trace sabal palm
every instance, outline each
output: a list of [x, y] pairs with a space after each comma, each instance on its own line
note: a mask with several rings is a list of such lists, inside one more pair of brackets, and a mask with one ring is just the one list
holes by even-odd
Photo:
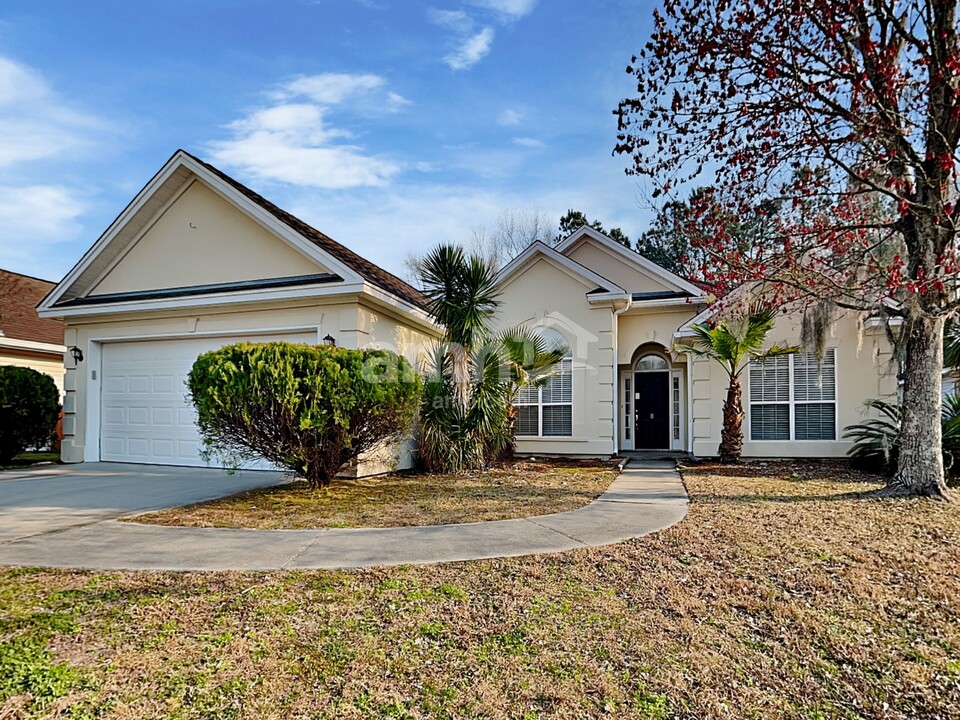
[[470, 370], [470, 356], [474, 347], [485, 341], [489, 332], [489, 325], [497, 307], [499, 294], [495, 272], [478, 256], [465, 256], [461, 248], [442, 244], [426, 255], [420, 267], [424, 292], [428, 299], [428, 308], [437, 321], [444, 326], [447, 349], [451, 364], [455, 395], [462, 411], [466, 412], [471, 393]]
[[681, 350], [689, 353], [695, 357], [709, 359], [719, 363], [728, 375], [729, 383], [723, 410], [723, 424], [719, 454], [721, 462], [734, 463], [739, 461], [743, 443], [742, 424], [744, 416], [742, 405], [742, 390], [739, 377], [751, 361], [796, 352], [799, 348], [779, 344], [763, 349], [767, 336], [775, 325], [776, 313], [773, 309], [755, 307], [742, 317], [732, 320], [722, 321], [714, 325], [695, 324], [690, 327], [694, 334], [694, 344], [682, 346]]

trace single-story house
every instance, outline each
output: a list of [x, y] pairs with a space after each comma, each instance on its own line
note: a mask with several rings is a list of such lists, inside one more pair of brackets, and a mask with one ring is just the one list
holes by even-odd
[[[625, 451], [676, 451], [707, 457], [717, 455], [728, 379], [721, 366], [683, 352], [683, 344], [690, 341], [689, 325], [709, 319], [706, 292], [592, 228], [583, 226], [554, 247], [535, 242], [501, 271], [502, 301], [498, 317], [500, 327], [529, 324], [570, 350], [559, 375], [544, 388], [525, 391], [519, 399], [517, 450], [526, 454], [612, 455]], [[842, 439], [843, 427], [863, 420], [863, 402], [870, 398], [896, 398], [897, 373], [888, 339], [879, 323], [867, 321], [861, 329], [854, 314], [839, 315], [832, 328], [822, 363], [806, 351], [778, 357], [750, 366], [743, 376], [745, 457], [843, 457], [851, 443]], [[781, 314], [767, 340], [799, 346], [801, 314]]]
[[186, 152], [178, 151], [137, 195], [69, 273], [39, 304], [40, 317], [62, 320], [65, 346], [80, 348], [82, 360], [66, 355], [62, 458], [65, 462], [102, 461], [183, 465], [205, 465], [191, 404], [186, 396], [185, 379], [197, 355], [233, 342], [283, 340], [316, 344], [326, 341], [348, 348], [392, 348], [415, 363], [440, 330], [425, 309], [425, 299], [416, 289], [281, 209], [213, 167]]
[[[388, 347], [416, 362], [441, 331], [428, 314], [424, 297], [414, 288], [281, 209], [212, 166], [178, 150], [39, 306], [40, 317], [63, 320], [66, 347], [79, 349], [82, 359], [66, 354], [63, 461], [106, 461], [191, 465], [205, 465], [183, 379], [199, 353], [233, 342], [281, 339], [313, 343], [328, 339], [348, 348]], [[676, 451], [711, 457], [718, 447], [727, 380], [720, 367], [682, 351], [691, 325], [709, 315], [704, 291], [591, 228], [582, 227], [554, 247], [535, 242], [501, 271], [502, 303], [496, 319], [501, 327], [528, 323], [570, 350], [559, 374], [544, 388], [525, 391], [519, 399], [518, 448], [520, 453], [581, 456], [609, 456], [632, 450]], [[861, 419], [862, 404], [867, 398], [896, 396], [897, 380], [883, 328], [868, 323], [862, 333], [854, 316], [842, 316], [835, 322], [822, 365], [806, 353], [783, 356], [749, 369], [744, 380], [746, 457], [841, 456], [850, 445], [841, 438], [842, 428]], [[769, 341], [799, 341], [799, 315], [782, 315]], [[384, 465], [368, 459], [364, 472]]]
[[0, 366], [11, 365], [28, 367], [51, 376], [62, 394], [64, 385], [64, 353], [66, 349], [63, 344], [64, 330], [63, 322], [52, 318], [40, 318], [36, 306], [56, 285], [52, 282], [0, 269]]

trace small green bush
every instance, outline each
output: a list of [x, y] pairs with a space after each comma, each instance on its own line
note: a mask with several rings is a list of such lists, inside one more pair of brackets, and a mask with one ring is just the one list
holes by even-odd
[[[872, 472], [884, 473], [892, 476], [896, 471], [898, 462], [902, 411], [899, 405], [876, 399], [871, 399], [864, 402], [865, 407], [876, 412], [878, 416], [844, 428], [843, 438], [852, 440], [853, 444], [848, 453], [857, 467]], [[956, 476], [960, 470], [960, 406], [960, 393], [943, 398], [941, 419], [942, 435], [942, 447], [944, 466], [950, 474]]]
[[49, 376], [29, 368], [13, 366], [0, 366], [0, 464], [5, 464], [29, 447], [46, 445], [51, 442], [60, 413], [59, 392], [53, 379]]
[[201, 355], [194, 364], [187, 381], [189, 392], [198, 414], [198, 424], [203, 440], [211, 453], [227, 459], [264, 458], [305, 478], [313, 487], [326, 486], [339, 470], [361, 455], [399, 439], [410, 430], [418, 406], [421, 388], [420, 380], [407, 360], [387, 350], [351, 350], [326, 346], [309, 346], [279, 342], [259, 344], [240, 343]]

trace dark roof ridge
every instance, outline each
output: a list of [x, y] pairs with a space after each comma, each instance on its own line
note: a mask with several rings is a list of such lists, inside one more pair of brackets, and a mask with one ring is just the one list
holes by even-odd
[[24, 273], [11, 270], [3, 268], [0, 268], [0, 273], [15, 275], [25, 278], [45, 283], [54, 286], [58, 283], [56, 281], [52, 281], [42, 278]]
[[270, 201], [209, 163], [184, 150], [180, 151], [219, 177], [276, 218], [351, 268], [372, 284], [423, 310], [427, 310], [427, 299], [417, 290], [403, 280], [366, 259]]

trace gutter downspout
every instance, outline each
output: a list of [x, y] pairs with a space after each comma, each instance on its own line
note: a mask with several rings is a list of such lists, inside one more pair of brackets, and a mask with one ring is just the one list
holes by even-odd
[[693, 365], [694, 357], [689, 353], [685, 353], [687, 357], [686, 369], [687, 381], [687, 444], [687, 452], [693, 457], [693, 430], [694, 430], [692, 381], [693, 383]]
[[613, 438], [613, 456], [619, 456], [619, 423], [620, 415], [618, 402], [620, 382], [619, 373], [619, 316], [631, 308], [632, 304], [632, 298], [628, 297], [624, 306], [618, 310], [613, 304], [613, 336], [612, 341], [613, 349], [612, 386]]

